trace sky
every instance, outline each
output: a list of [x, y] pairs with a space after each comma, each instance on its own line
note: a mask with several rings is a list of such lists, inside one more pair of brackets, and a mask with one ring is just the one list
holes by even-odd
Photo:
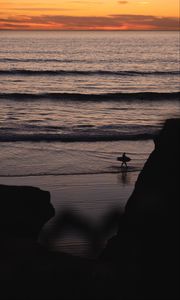
[[12, 0], [6, 1], [0, 0], [0, 29], [13, 30], [179, 30], [179, 10], [180, 0], [149, 0], [145, 1], [127, 0], [59, 0]]

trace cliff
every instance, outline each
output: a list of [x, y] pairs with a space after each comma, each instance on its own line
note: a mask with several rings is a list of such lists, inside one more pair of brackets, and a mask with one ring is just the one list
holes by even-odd
[[[102, 261], [111, 261], [123, 283], [123, 295], [125, 299], [160, 300], [179, 299], [179, 220], [180, 180], [180, 119], [171, 119], [166, 121], [161, 132], [155, 141], [155, 149], [150, 155], [136, 182], [134, 190], [127, 203], [124, 214], [120, 222], [118, 234], [109, 241], [102, 257]], [[115, 278], [117, 284], [112, 286], [115, 296], [120, 292], [117, 289], [118, 280]]]

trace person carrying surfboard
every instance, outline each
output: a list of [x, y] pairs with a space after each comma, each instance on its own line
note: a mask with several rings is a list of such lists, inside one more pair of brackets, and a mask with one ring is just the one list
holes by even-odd
[[122, 161], [121, 168], [124, 164], [127, 168], [127, 161], [126, 163], [127, 159], [125, 151], [122, 156]]
[[121, 165], [121, 167], [125, 166], [127, 169], [128, 165], [127, 167], [127, 162], [131, 160], [128, 156], [127, 157], [125, 151], [122, 156], [117, 158], [117, 160], [122, 162]]

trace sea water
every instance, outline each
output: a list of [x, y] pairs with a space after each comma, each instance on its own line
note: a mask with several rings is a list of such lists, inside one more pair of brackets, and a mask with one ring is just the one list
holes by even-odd
[[[180, 117], [179, 100], [179, 41], [177, 32], [147, 32], [143, 31], [133, 32], [115, 32], [89, 31], [83, 32], [41, 31], [0, 31], [0, 174], [2, 183], [37, 184], [52, 191], [52, 202], [59, 208], [58, 197], [53, 191], [66, 182], [60, 178], [65, 175], [69, 178], [67, 193], [62, 194], [67, 205], [72, 204], [72, 198], [68, 197], [68, 191], [71, 187], [72, 181], [83, 182], [82, 176], [94, 174], [103, 176], [116, 173], [118, 177], [122, 172], [117, 157], [125, 151], [131, 158], [127, 172], [134, 174], [131, 189], [149, 154], [154, 148], [153, 139], [160, 131], [166, 119]], [[118, 188], [119, 198], [115, 197], [122, 207], [128, 199], [130, 192], [124, 193], [122, 187]], [[103, 211], [103, 204], [100, 209], [96, 203], [88, 197], [88, 203], [83, 205], [88, 208], [90, 212], [97, 210]], [[83, 193], [76, 198], [76, 209], [81, 211]], [[128, 181], [122, 181], [123, 186], [128, 185]], [[109, 196], [109, 204], [113, 197]], [[93, 179], [91, 187], [93, 190]]]
[[0, 117], [1, 167], [0, 172], [1, 176], [56, 174], [102, 173], [118, 171], [114, 167], [116, 157], [125, 151], [132, 155], [134, 168], [139, 170], [152, 147], [148, 147], [154, 136], [158, 133], [166, 119], [179, 116], [179, 41], [177, 32], [91, 32], [69, 32], [57, 31], [53, 32], [25, 31], [0, 31]]

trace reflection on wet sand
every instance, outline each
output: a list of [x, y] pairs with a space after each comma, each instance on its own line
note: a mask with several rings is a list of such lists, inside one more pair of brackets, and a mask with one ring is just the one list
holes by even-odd
[[122, 166], [120, 169], [120, 174], [119, 172], [117, 177], [118, 179], [118, 183], [125, 185], [129, 184], [130, 182], [130, 172], [128, 172], [128, 167], [126, 167]]

